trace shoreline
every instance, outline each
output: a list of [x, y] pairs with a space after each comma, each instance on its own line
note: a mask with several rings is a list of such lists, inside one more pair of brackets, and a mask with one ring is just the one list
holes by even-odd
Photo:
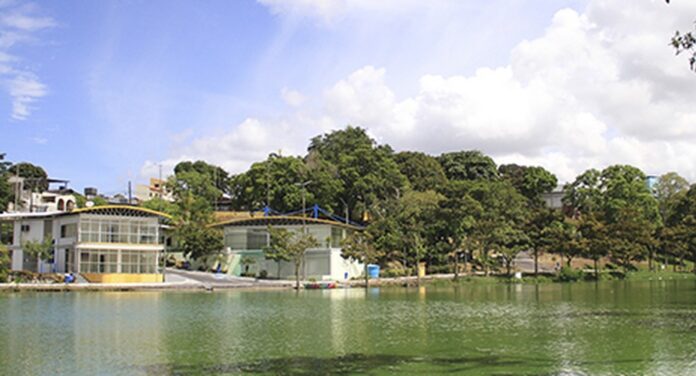
[[[25, 292], [102, 292], [185, 291], [198, 292], [202, 291], [237, 290], [293, 290], [295, 285], [294, 281], [254, 280], [250, 279], [236, 283], [209, 283], [188, 281], [184, 282], [106, 284], [88, 283], [65, 284], [55, 283], [0, 283], [0, 293]], [[526, 276], [520, 279], [499, 275], [490, 276], [462, 274], [457, 281], [453, 281], [453, 274], [439, 274], [426, 276], [421, 278], [421, 287], [438, 287], [468, 285], [521, 284], [562, 284], [588, 282], [634, 281], [662, 281], [690, 279], [695, 280], [696, 274], [688, 272], [635, 272], [622, 279], [603, 279], [599, 281], [586, 280], [574, 281], [560, 281], [554, 280], [549, 276]], [[409, 277], [382, 278], [370, 280], [370, 287], [417, 287], [417, 277]], [[365, 284], [363, 279], [339, 282], [340, 288], [364, 288]], [[302, 285], [310, 281], [301, 281]]]

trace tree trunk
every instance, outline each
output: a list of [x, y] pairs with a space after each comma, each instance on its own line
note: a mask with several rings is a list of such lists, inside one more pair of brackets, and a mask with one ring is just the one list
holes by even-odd
[[653, 252], [651, 248], [648, 253], [649, 272], [650, 271], [656, 271], [654, 270], [653, 259]]
[[594, 267], [595, 279], [597, 282], [599, 279], [598, 261], [598, 259], [596, 258], [593, 259], [594, 263]]
[[538, 249], [536, 248], [534, 248], [534, 274], [536, 278], [538, 275]]
[[512, 259], [505, 259], [506, 263], [507, 274], [509, 278], [511, 275], [511, 273]]
[[682, 271], [684, 258], [683, 253], [681, 256], [680, 254], [679, 263], [679, 271]]
[[298, 292], [300, 288], [300, 270], [301, 262], [297, 260], [295, 262], [295, 271], [296, 285], [295, 287]]
[[364, 267], [365, 285], [366, 290], [369, 286], [369, 281], [368, 268], [368, 264], [369, 263], [365, 262]]
[[277, 279], [280, 280], [281, 274], [281, 261], [277, 261]]
[[456, 250], [454, 253], [454, 281], [457, 281], [459, 277], [459, 258], [458, 253]]

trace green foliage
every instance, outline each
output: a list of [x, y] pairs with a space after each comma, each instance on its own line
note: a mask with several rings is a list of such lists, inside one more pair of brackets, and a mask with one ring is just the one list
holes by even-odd
[[277, 262], [277, 278], [280, 279], [280, 263], [284, 261], [288, 262], [291, 261], [291, 256], [289, 253], [289, 244], [292, 239], [293, 234], [289, 230], [282, 228], [276, 228], [269, 226], [268, 231], [270, 235], [270, 245], [263, 250], [265, 258]]
[[179, 250], [187, 257], [194, 259], [202, 259], [221, 252], [223, 247], [223, 237], [222, 232], [218, 229], [210, 226], [213, 222], [213, 217], [209, 202], [204, 197], [197, 197], [189, 192], [181, 192], [177, 197], [177, 205], [174, 218], [174, 235]]
[[508, 181], [524, 196], [535, 204], [541, 204], [541, 194], [549, 192], [555, 188], [558, 182], [556, 176], [542, 167], [532, 166], [521, 166], [514, 164], [508, 164], [506, 165], [501, 165], [498, 169], [501, 178]]
[[9, 251], [4, 244], [0, 244], [0, 282], [7, 282], [8, 275], [11, 269], [11, 261]]
[[52, 257], [53, 253], [53, 246], [52, 242], [50, 238], [47, 238], [40, 242], [36, 241], [28, 241], [22, 244], [22, 250], [29, 255], [38, 259], [39, 260], [44, 261], [48, 260]]
[[411, 188], [417, 191], [422, 191], [435, 190], [447, 183], [447, 178], [442, 167], [436, 158], [421, 152], [401, 152], [394, 155], [394, 158], [398, 165], [401, 173], [407, 178], [410, 184]]
[[194, 163], [188, 162], [181, 162], [175, 168], [175, 174], [168, 179], [167, 183], [167, 187], [176, 198], [188, 193], [206, 200], [211, 207], [215, 205], [224, 192], [228, 189], [227, 186], [228, 177], [226, 172], [219, 167], [200, 161]]
[[9, 175], [5, 173], [0, 173], [0, 213], [4, 212], [7, 208], [12, 196], [11, 188], [8, 182]]
[[583, 274], [581, 270], [574, 269], [567, 266], [563, 266], [560, 270], [556, 280], [562, 282], [575, 282], [583, 279]]
[[[178, 175], [189, 173], [193, 173], [204, 176], [220, 193], [229, 193], [229, 174], [222, 168], [199, 160], [195, 162], [188, 161], [184, 161], [177, 164], [174, 169], [174, 173]], [[203, 191], [207, 190], [209, 188], [205, 188]]]
[[323, 160], [336, 167], [337, 177], [341, 184], [342, 190], [338, 198], [348, 206], [353, 219], [360, 219], [362, 213], [370, 209], [380, 201], [398, 197], [403, 191], [407, 181], [394, 160], [392, 149], [386, 145], [379, 145], [367, 135], [364, 129], [355, 127], [347, 127], [346, 129], [332, 132], [312, 139], [308, 149], [309, 155], [318, 160]]
[[374, 246], [370, 234], [367, 232], [355, 231], [343, 240], [341, 255], [343, 258], [363, 263], [364, 267], [364, 275], [366, 287], [369, 283], [369, 278], [367, 269], [369, 264], [373, 264], [377, 263], [382, 255], [382, 251]]
[[458, 152], [444, 153], [438, 159], [448, 179], [453, 180], [494, 180], [499, 177], [495, 162], [490, 157], [485, 155], [479, 151], [460, 151]]
[[[301, 183], [307, 181], [308, 171], [302, 159], [297, 157], [283, 157], [276, 154], [271, 154], [266, 161], [254, 163], [248, 171], [232, 178], [233, 196], [236, 201], [238, 208], [248, 210], [257, 210], [267, 205], [281, 212], [295, 210], [302, 206], [302, 190]], [[314, 203], [315, 199], [312, 193], [308, 190], [306, 197], [307, 202]]]
[[48, 177], [46, 171], [41, 167], [25, 162], [12, 165], [8, 170], [9, 174], [14, 175], [18, 175], [26, 179], [24, 184], [24, 188], [35, 192], [41, 192], [48, 189]]
[[663, 220], [667, 220], [671, 215], [672, 217], [676, 205], [689, 189], [689, 182], [675, 172], [669, 172], [661, 176], [654, 188], [655, 196], [658, 202], [659, 210]]
[[141, 206], [148, 209], [171, 215], [176, 215], [178, 208], [176, 204], [163, 199], [158, 197], [155, 197], [151, 199], [143, 202]]
[[300, 268], [303, 262], [306, 251], [308, 249], [317, 247], [319, 243], [315, 237], [305, 232], [292, 231], [285, 229], [270, 229], [270, 243], [274, 253], [283, 257], [287, 257], [293, 264], [294, 268], [296, 284], [296, 289], [300, 289]]

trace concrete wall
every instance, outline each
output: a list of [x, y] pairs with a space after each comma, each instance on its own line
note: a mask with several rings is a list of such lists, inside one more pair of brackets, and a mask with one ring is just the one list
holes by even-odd
[[[346, 279], [347, 272], [347, 279], [359, 277], [363, 274], [363, 264], [341, 258], [341, 250], [337, 248], [324, 248], [322, 249], [311, 249], [306, 251], [304, 262], [300, 272], [305, 279], [328, 280], [342, 281]], [[254, 259], [256, 263], [249, 265], [248, 269], [250, 273], [254, 273], [257, 277], [262, 270], [266, 270], [268, 276], [274, 278], [278, 276], [278, 268], [280, 265], [280, 279], [294, 279], [294, 264], [291, 262], [283, 262], [279, 263], [265, 259], [262, 251], [239, 251], [232, 252], [227, 264], [228, 273], [234, 275], [239, 275], [244, 272], [245, 266], [241, 264], [242, 258], [248, 257]]]

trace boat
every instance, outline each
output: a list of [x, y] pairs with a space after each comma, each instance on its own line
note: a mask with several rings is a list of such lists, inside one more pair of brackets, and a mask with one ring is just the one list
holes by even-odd
[[304, 283], [304, 288], [307, 289], [333, 289], [337, 288], [337, 284], [334, 282], [307, 282], [309, 283]]

